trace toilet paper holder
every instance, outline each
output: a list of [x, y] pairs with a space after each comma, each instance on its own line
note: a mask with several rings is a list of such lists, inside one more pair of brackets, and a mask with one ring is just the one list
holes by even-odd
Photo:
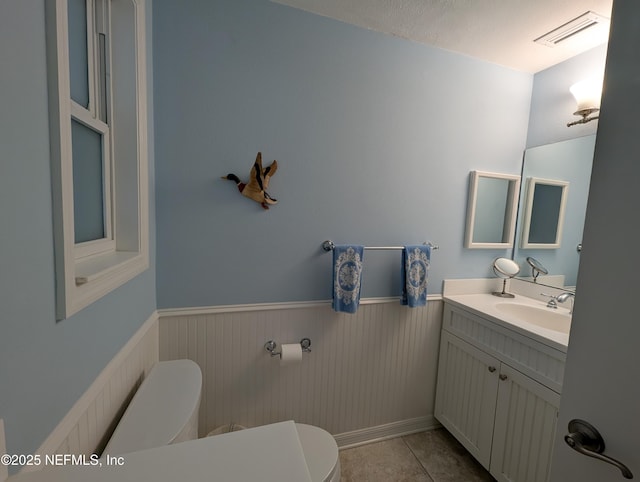
[[[280, 351], [276, 352], [277, 343], [273, 340], [268, 340], [264, 346], [266, 351], [270, 353], [271, 357], [276, 356], [280, 356], [281, 358], [282, 352]], [[306, 353], [311, 352], [311, 340], [308, 338], [304, 338], [299, 341], [302, 349], [303, 354], [305, 351]]]

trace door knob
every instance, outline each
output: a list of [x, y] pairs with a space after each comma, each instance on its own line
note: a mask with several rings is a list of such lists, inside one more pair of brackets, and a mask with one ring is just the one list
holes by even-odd
[[624, 478], [629, 479], [633, 478], [632, 472], [622, 463], [608, 456], [603, 454], [605, 447], [604, 440], [595, 427], [583, 420], [575, 419], [569, 422], [568, 427], [569, 433], [564, 437], [565, 441], [571, 448], [584, 455], [595, 458], [613, 465], [620, 469]]

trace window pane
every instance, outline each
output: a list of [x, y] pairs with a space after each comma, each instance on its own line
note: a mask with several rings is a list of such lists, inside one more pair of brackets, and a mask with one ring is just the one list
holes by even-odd
[[87, 9], [86, 0], [68, 0], [68, 18], [70, 80], [70, 84], [71, 98], [77, 103], [88, 109], [89, 101], [88, 62], [87, 29]]
[[75, 243], [78, 243], [105, 238], [104, 220], [104, 195], [102, 134], [72, 119], [72, 149], [74, 208]]

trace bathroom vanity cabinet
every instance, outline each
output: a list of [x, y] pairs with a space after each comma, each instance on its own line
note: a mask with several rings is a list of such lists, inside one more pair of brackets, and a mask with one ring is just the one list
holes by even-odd
[[542, 482], [548, 480], [555, 433], [566, 353], [527, 336], [490, 317], [486, 318], [455, 303], [445, 301], [435, 408], [435, 416], [499, 482]]

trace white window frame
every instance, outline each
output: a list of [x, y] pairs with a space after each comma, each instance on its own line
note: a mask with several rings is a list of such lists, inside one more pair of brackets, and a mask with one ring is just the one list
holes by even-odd
[[103, 217], [104, 237], [76, 244], [75, 251], [76, 259], [103, 254], [116, 251], [116, 242], [112, 219], [113, 214], [112, 177], [111, 140], [110, 125], [103, 121], [111, 118], [110, 92], [111, 88], [109, 80], [105, 82], [105, 88], [103, 93], [100, 84], [101, 80], [98, 70], [103, 68], [100, 61], [104, 60], [105, 66], [105, 72], [99, 72], [108, 77], [112, 68], [111, 64], [110, 47], [106, 46], [105, 59], [101, 58], [99, 45], [96, 39], [98, 32], [107, 34], [107, 39], [111, 38], [109, 22], [110, 16], [110, 0], [86, 0], [86, 11], [87, 41], [88, 107], [84, 107], [71, 99], [71, 118], [76, 121], [97, 132], [102, 136], [103, 186]]
[[[106, 3], [99, 7], [110, 11], [109, 23], [113, 33], [108, 47], [110, 63], [106, 65], [111, 81], [122, 95], [111, 95], [107, 88], [107, 103], [108, 125], [100, 119], [105, 117], [95, 96], [100, 87], [90, 60], [89, 75], [89, 108], [85, 109], [70, 99], [67, 0], [46, 0], [46, 6], [50, 129], [56, 282], [56, 317], [63, 320], [99, 299], [139, 274], [149, 267], [148, 168], [146, 40], [145, 25], [145, 0], [98, 0]], [[107, 199], [104, 204], [105, 238], [84, 243], [75, 244], [71, 118], [103, 134], [103, 186]], [[95, 16], [92, 2], [88, 2], [88, 30], [94, 31]], [[93, 32], [88, 34], [89, 60], [97, 54], [98, 44], [92, 40]]]
[[103, 170], [102, 174], [103, 184], [103, 214], [104, 238], [97, 239], [75, 244], [75, 257], [78, 259], [110, 252], [114, 252], [116, 248], [115, 236], [112, 219], [113, 204], [112, 187], [111, 177], [112, 179], [111, 141], [110, 130], [109, 126], [100, 120], [92, 116], [88, 110], [71, 100], [71, 119], [76, 121], [84, 125], [102, 136], [102, 150]]

